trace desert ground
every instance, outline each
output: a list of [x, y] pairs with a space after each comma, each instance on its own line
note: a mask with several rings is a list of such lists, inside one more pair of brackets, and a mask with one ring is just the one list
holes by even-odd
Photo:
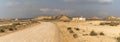
[[[104, 25], [98, 25], [102, 22], [105, 22], [103, 21], [94, 21], [78, 22], [62, 22], [58, 21], [60, 22], [40, 22], [40, 24], [34, 26], [21, 30], [15, 32], [2, 36], [0, 36], [0, 42], [118, 42], [117, 39], [117, 37], [120, 37], [120, 25], [116, 26], [110, 26], [106, 25], [102, 26]], [[95, 34], [91, 34], [92, 31], [94, 31], [93, 33]]]
[[[101, 22], [105, 22], [103, 21], [89, 21], [87, 22], [77, 22], [79, 23], [73, 22], [56, 22], [56, 24], [59, 28], [61, 34], [62, 42], [117, 42], [117, 39], [116, 38], [120, 36], [120, 26], [106, 26], [108, 25], [102, 26], [98, 24]], [[90, 33], [92, 31], [93, 31], [97, 33], [97, 35], [95, 35], [91, 36]], [[104, 35], [100, 35], [99, 36], [100, 32], [104, 33]], [[68, 28], [71, 28], [71, 30], [68, 30]], [[76, 30], [77, 27], [79, 30]]]

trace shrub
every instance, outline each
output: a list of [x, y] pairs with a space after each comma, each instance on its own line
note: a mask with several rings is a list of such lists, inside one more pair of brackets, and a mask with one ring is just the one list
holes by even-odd
[[75, 38], [78, 38], [78, 35], [77, 34], [73, 34], [74, 39]]
[[119, 25], [119, 23], [113, 22], [112, 23], [111, 21], [110, 26], [115, 26]]
[[19, 23], [13, 23], [13, 25], [22, 25]]
[[6, 31], [4, 29], [0, 29], [1, 34], [2, 33]]
[[74, 33], [71, 29], [69, 32], [70, 33]]
[[100, 35], [104, 35], [104, 33], [102, 32], [100, 32]]
[[100, 25], [105, 25], [105, 23], [100, 23]]
[[117, 37], [117, 42], [120, 42], [120, 37]]
[[77, 28], [73, 28], [78, 31], [81, 29]]
[[11, 31], [17, 30], [17, 28], [9, 28], [10, 32]]
[[72, 28], [70, 27], [68, 27], [67, 30], [72, 30]]
[[91, 24], [93, 23], [88, 23]]
[[83, 36], [88, 36], [88, 34], [83, 34]]
[[70, 33], [74, 33], [71, 27], [68, 27], [67, 29], [69, 32]]
[[15, 30], [13, 28], [9, 28], [10, 32], [11, 31]]
[[98, 34], [93, 31], [91, 31], [90, 34], [92, 36], [98, 36], [96, 35]]
[[106, 23], [108, 22], [102, 22], [104, 23], [100, 23], [100, 25], [104, 25], [115, 26], [119, 25], [119, 23], [117, 22], [112, 22]]

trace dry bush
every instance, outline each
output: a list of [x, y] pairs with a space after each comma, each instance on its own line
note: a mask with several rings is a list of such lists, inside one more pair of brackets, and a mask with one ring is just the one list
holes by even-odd
[[90, 36], [97, 36], [97, 33], [93, 31], [91, 31], [90, 34]]
[[116, 22], [108, 22], [110, 23], [106, 22], [102, 22], [101, 24], [100, 22], [100, 25], [104, 25], [115, 26], [119, 25], [120, 23]]
[[102, 32], [100, 32], [100, 35], [106, 35]]
[[75, 38], [78, 38], [78, 35], [77, 34], [73, 34], [74, 39]]
[[117, 42], [120, 42], [120, 37], [115, 38], [117, 39]]
[[74, 31], [72, 30], [70, 30], [69, 33], [74, 33]]
[[74, 32], [71, 27], [69, 27], [66, 29], [70, 32], [68, 33], [74, 33]]
[[16, 28], [9, 28], [10, 31], [14, 31], [18, 29]]
[[6, 31], [4, 29], [0, 29], [0, 33], [4, 33]]
[[88, 34], [83, 34], [83, 36], [88, 36]]
[[77, 28], [73, 28], [77, 31], [81, 30], [78, 28]]
[[68, 27], [67, 30], [72, 30], [72, 28], [70, 27]]

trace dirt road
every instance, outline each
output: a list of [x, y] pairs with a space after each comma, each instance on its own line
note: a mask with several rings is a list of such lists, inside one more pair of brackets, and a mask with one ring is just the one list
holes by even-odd
[[31, 27], [27, 29], [16, 32], [10, 34], [0, 37], [0, 42], [60, 42], [59, 35], [59, 31], [57, 27], [55, 27], [57, 26], [53, 24], [48, 22], [42, 22], [41, 24]]

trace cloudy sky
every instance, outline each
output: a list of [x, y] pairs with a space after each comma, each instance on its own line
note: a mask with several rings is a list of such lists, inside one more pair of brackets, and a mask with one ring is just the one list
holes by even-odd
[[23, 18], [36, 17], [42, 15], [58, 15], [63, 14], [71, 16], [82, 16], [89, 17], [93, 16], [104, 17], [112, 15], [115, 16], [120, 17], [120, 11], [119, 13], [120, 9], [120, 0], [0, 0], [0, 18]]

